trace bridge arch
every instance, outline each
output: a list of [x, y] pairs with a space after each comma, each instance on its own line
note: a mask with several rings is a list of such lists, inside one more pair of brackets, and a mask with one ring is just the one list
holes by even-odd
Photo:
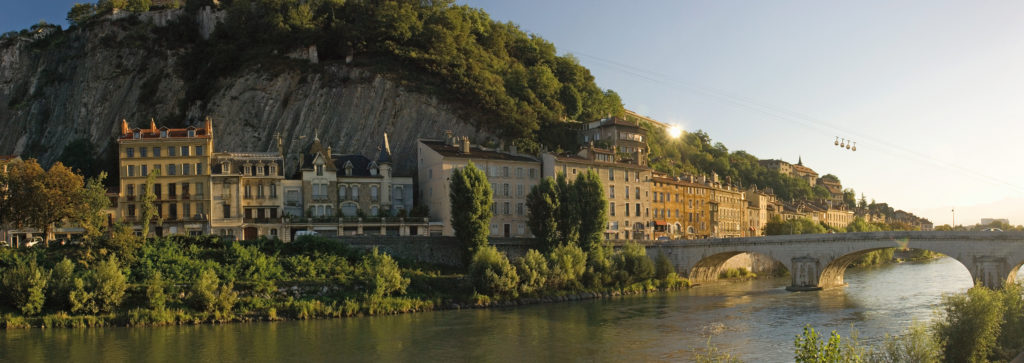
[[[696, 262], [688, 272], [688, 277], [692, 283], [699, 284], [718, 280], [727, 262], [737, 256], [746, 254], [751, 256], [751, 262], [755, 264], [757, 259], [764, 258], [774, 261], [777, 267], [788, 268], [785, 263], [777, 260], [773, 257], [755, 251], [745, 250], [735, 250], [731, 251], [716, 253], [702, 258]], [[752, 265], [751, 271], [755, 270]]]

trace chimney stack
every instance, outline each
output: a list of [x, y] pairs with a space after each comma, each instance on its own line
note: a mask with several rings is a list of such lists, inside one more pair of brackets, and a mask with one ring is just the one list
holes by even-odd
[[466, 154], [470, 153], [470, 142], [468, 137], [467, 136], [463, 136], [461, 140], [462, 140], [461, 151], [462, 153]]
[[444, 132], [445, 136], [445, 144], [451, 146], [456, 146], [456, 142], [453, 137], [453, 133], [452, 130], [447, 130]]

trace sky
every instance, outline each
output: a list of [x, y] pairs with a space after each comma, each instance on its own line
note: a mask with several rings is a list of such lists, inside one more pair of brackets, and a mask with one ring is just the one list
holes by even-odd
[[[690, 131], [703, 130], [733, 150], [744, 150], [762, 158], [778, 158], [795, 163], [798, 158], [821, 174], [837, 174], [844, 186], [877, 201], [927, 217], [937, 224], [976, 224], [983, 217], [1008, 218], [1012, 224], [1024, 224], [1024, 172], [1019, 158], [1024, 152], [1018, 147], [1024, 134], [1024, 15], [1024, 2], [906, 1], [899, 2], [870, 0], [843, 3], [802, 0], [749, 1], [459, 0], [459, 4], [481, 8], [498, 21], [509, 21], [554, 43], [560, 54], [572, 54], [593, 72], [599, 87], [616, 90], [627, 108]], [[19, 30], [43, 20], [66, 26], [65, 15], [74, 1], [5, 1], [0, 6], [0, 31]], [[836, 136], [857, 141], [856, 153], [833, 145]]]

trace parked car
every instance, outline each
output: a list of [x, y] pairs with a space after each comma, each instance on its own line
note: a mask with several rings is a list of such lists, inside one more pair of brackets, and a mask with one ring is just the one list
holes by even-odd
[[33, 247], [42, 243], [44, 240], [40, 237], [32, 237], [24, 243], [24, 247]]

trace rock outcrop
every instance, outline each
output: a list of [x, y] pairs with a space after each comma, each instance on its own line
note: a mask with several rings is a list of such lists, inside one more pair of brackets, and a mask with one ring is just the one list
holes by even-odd
[[398, 173], [409, 174], [415, 169], [416, 138], [441, 137], [446, 129], [481, 141], [489, 137], [436, 97], [407, 90], [389, 77], [336, 62], [310, 63], [304, 60], [288, 59], [274, 60], [275, 67], [253, 66], [213, 82], [205, 100], [186, 103], [184, 99], [191, 82], [182, 79], [177, 70], [190, 46], [164, 46], [157, 32], [138, 34], [139, 23], [156, 30], [179, 17], [173, 14], [151, 14], [113, 19], [49, 36], [25, 36], [0, 40], [0, 131], [0, 154], [16, 154], [37, 158], [45, 164], [54, 162], [69, 142], [86, 136], [101, 150], [112, 147], [119, 120], [127, 119], [132, 126], [146, 126], [150, 118], [170, 126], [198, 125], [207, 115], [214, 120], [215, 151], [268, 151], [276, 149], [276, 133], [281, 135], [292, 172], [296, 155], [310, 143], [315, 132], [338, 153], [360, 153], [373, 156], [384, 132], [388, 132]]

